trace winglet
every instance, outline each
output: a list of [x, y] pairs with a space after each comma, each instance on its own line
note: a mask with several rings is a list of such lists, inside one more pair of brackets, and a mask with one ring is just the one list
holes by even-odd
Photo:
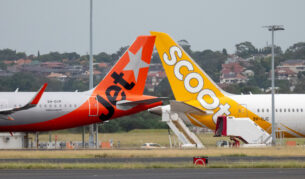
[[[23, 110], [25, 110], [35, 107], [39, 102], [41, 97], [45, 90], [47, 86], [47, 83], [45, 83], [38, 91], [35, 96], [34, 96], [30, 102], [25, 105], [21, 107], [15, 108], [4, 109], [0, 109], [0, 114], [11, 114], [11, 113]], [[11, 117], [8, 117], [8, 120], [15, 120]]]
[[45, 83], [39, 90], [36, 94], [35, 96], [29, 104], [33, 105], [37, 105], [39, 101], [47, 86], [47, 83]]

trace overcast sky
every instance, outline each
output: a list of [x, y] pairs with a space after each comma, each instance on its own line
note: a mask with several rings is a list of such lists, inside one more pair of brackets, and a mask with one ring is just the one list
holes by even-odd
[[[189, 41], [193, 50], [203, 50], [207, 49], [218, 50], [225, 48], [230, 52], [235, 52], [235, 44], [245, 41], [249, 41], [259, 48], [264, 47], [268, 40], [270, 44], [271, 34], [261, 26], [273, 24], [280, 24], [285, 26], [286, 30], [276, 33], [276, 43], [285, 49], [296, 42], [305, 41], [305, 0], [299, 0], [185, 0], [94, 0], [93, 19], [94, 26], [93, 35], [94, 41], [93, 52], [98, 53], [102, 51], [110, 53], [117, 51], [121, 47], [131, 44], [138, 35], [148, 35], [150, 30], [167, 32], [176, 40], [185, 39]], [[51, 51], [68, 52], [76, 52], [84, 55], [89, 52], [89, 0], [0, 0], [0, 49], [9, 48], [19, 51], [37, 54], [38, 49], [42, 55]]]

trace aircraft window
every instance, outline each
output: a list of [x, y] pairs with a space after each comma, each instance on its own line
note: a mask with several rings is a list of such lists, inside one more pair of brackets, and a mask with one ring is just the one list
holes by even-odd
[[50, 107], [52, 107], [51, 103], [49, 106]]
[[290, 108], [288, 108], [288, 112], [290, 112]]
[[262, 112], [264, 112], [264, 109], [262, 109]]
[[62, 107], [61, 103], [59, 106], [60, 107]]
[[282, 109], [279, 109], [280, 112], [282, 112]]
[[259, 108], [258, 110], [257, 108], [257, 112], [260, 112]]
[[303, 109], [300, 109], [301, 112], [303, 112]]
[[57, 107], [56, 103], [54, 106], [55, 107]]
[[291, 112], [294, 112], [294, 108], [290, 109], [293, 111]]
[[67, 107], [66, 103], [65, 105], [64, 103], [64, 107]]
[[279, 110], [275, 109], [276, 112], [279, 112], [277, 111]]
[[286, 112], [286, 108], [284, 108], [284, 112]]
[[76, 103], [75, 105], [74, 103], [74, 107], [77, 107]]
[[269, 109], [267, 107], [266, 111], [269, 112]]
[[72, 104], [70, 104], [69, 107], [72, 107]]
[[46, 103], [44, 106], [45, 107], [47, 107]]
[[297, 107], [296, 112], [299, 112], [299, 109]]
[[41, 104], [39, 104], [40, 109], [41, 108]]

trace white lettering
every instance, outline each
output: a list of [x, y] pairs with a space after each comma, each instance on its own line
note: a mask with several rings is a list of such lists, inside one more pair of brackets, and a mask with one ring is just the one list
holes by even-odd
[[[184, 85], [186, 90], [191, 93], [197, 93], [203, 88], [204, 82], [201, 76], [197, 73], [196, 73], [192, 72], [194, 73], [189, 73], [184, 80]], [[196, 79], [198, 83], [196, 87], [192, 87], [190, 84], [191, 79]]]
[[187, 61], [183, 60], [181, 61], [180, 61], [175, 65], [174, 69], [174, 73], [176, 77], [180, 80], [183, 80], [183, 76], [180, 72], [180, 68], [184, 66], [187, 67], [188, 70], [191, 71], [194, 69], [191, 63]]
[[182, 56], [182, 52], [178, 47], [174, 46], [170, 48], [170, 54], [171, 60], [169, 59], [167, 54], [165, 52], [163, 55], [164, 62], [169, 65], [173, 65], [176, 63], [177, 59], [177, 56], [176, 58], [175, 52], [177, 52], [178, 57], [181, 58]]
[[[176, 46], [172, 46], [169, 51], [169, 55], [166, 53], [163, 54], [163, 59], [166, 64], [171, 66], [175, 65], [174, 68], [174, 74], [178, 80], [184, 81], [184, 86], [187, 91], [191, 93], [198, 93], [197, 98], [197, 99], [203, 108], [210, 110], [216, 109], [219, 105], [219, 109], [215, 113], [213, 116], [213, 120], [216, 124], [217, 117], [224, 114], [229, 115], [230, 113], [229, 108], [230, 110], [230, 105], [226, 103], [225, 105], [220, 104], [220, 100], [219, 99], [214, 92], [210, 89], [203, 89], [204, 84], [204, 80], [202, 76], [194, 71], [194, 67], [191, 62], [190, 62], [186, 60], [181, 60], [183, 54], [181, 49], [180, 48]], [[180, 71], [182, 67], [186, 67], [188, 71], [184, 76]], [[207, 94], [211, 99], [212, 97], [212, 103], [208, 103], [204, 98]], [[196, 80], [197, 82], [196, 86], [193, 86], [190, 84], [192, 80]], [[176, 62], [178, 58], [180, 61]]]
[[[201, 91], [200, 92], [197, 97], [197, 99], [200, 103], [202, 106], [203, 107], [207, 109], [213, 109], [217, 108], [219, 104], [219, 100], [216, 96], [214, 92], [209, 89], [205, 89]], [[206, 95], [210, 96], [213, 100], [213, 103], [208, 103], [202, 98]]]

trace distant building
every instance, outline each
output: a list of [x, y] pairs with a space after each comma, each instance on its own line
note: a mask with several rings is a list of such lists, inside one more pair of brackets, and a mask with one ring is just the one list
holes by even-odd
[[3, 63], [7, 65], [15, 64], [14, 63], [14, 61], [6, 60], [4, 60]]
[[247, 74], [253, 74], [249, 71], [245, 71], [245, 68], [241, 66], [238, 62], [236, 62], [232, 63], [222, 64], [222, 69], [220, 79], [220, 83], [222, 84], [226, 83], [224, 84], [242, 83], [246, 83], [248, 79]]
[[150, 68], [147, 76], [146, 85], [146, 89], [151, 92], [153, 92], [156, 86], [160, 85], [159, 84], [166, 76], [165, 72], [162, 69], [162, 64], [158, 63], [156, 64], [150, 64]]
[[292, 80], [292, 79], [297, 77], [297, 73], [293, 71], [288, 67], [279, 67], [278, 69], [278, 66], [275, 70], [276, 75], [277, 79], [282, 80]]
[[65, 66], [65, 64], [61, 62], [43, 62], [45, 63], [41, 63], [40, 66], [45, 68], [52, 69], [63, 69]]
[[245, 59], [238, 56], [234, 54], [230, 54], [232, 55], [228, 55], [228, 57], [226, 61], [225, 62], [226, 64], [233, 63], [241, 62], [246, 61]]
[[65, 74], [51, 72], [47, 77], [47, 78], [54, 79], [61, 81], [65, 81], [67, 77], [67, 75], [63, 75]]
[[58, 74], [62, 74], [67, 76], [68, 77], [76, 78], [80, 76], [84, 71], [82, 66], [78, 65], [67, 65], [61, 62], [49, 62], [39, 63], [38, 61], [34, 61], [31, 63], [22, 65], [16, 66], [18, 67], [10, 66], [8, 67], [8, 71], [14, 72], [13, 71], [14, 69], [17, 73], [16, 69], [23, 72], [30, 72], [35, 74], [39, 74], [49, 77], [47, 76], [53, 73]]
[[297, 78], [297, 74], [300, 72], [304, 72], [305, 70], [305, 60], [295, 59], [297, 60], [287, 60], [283, 62], [279, 63], [281, 64], [277, 66], [275, 70], [276, 76], [277, 79], [284, 80], [289, 80], [295, 82]]
[[109, 67], [109, 63], [106, 63], [102, 62], [100, 63], [94, 63], [94, 65], [96, 65], [100, 68], [108, 68]]
[[16, 60], [15, 63], [15, 64], [20, 65], [29, 64], [33, 61], [30, 59], [18, 59], [20, 60]]
[[287, 60], [283, 62], [282, 61], [278, 67], [277, 65], [277, 69], [286, 68], [287, 68], [296, 73], [302, 72], [305, 71], [305, 60], [298, 59], [296, 60]]

